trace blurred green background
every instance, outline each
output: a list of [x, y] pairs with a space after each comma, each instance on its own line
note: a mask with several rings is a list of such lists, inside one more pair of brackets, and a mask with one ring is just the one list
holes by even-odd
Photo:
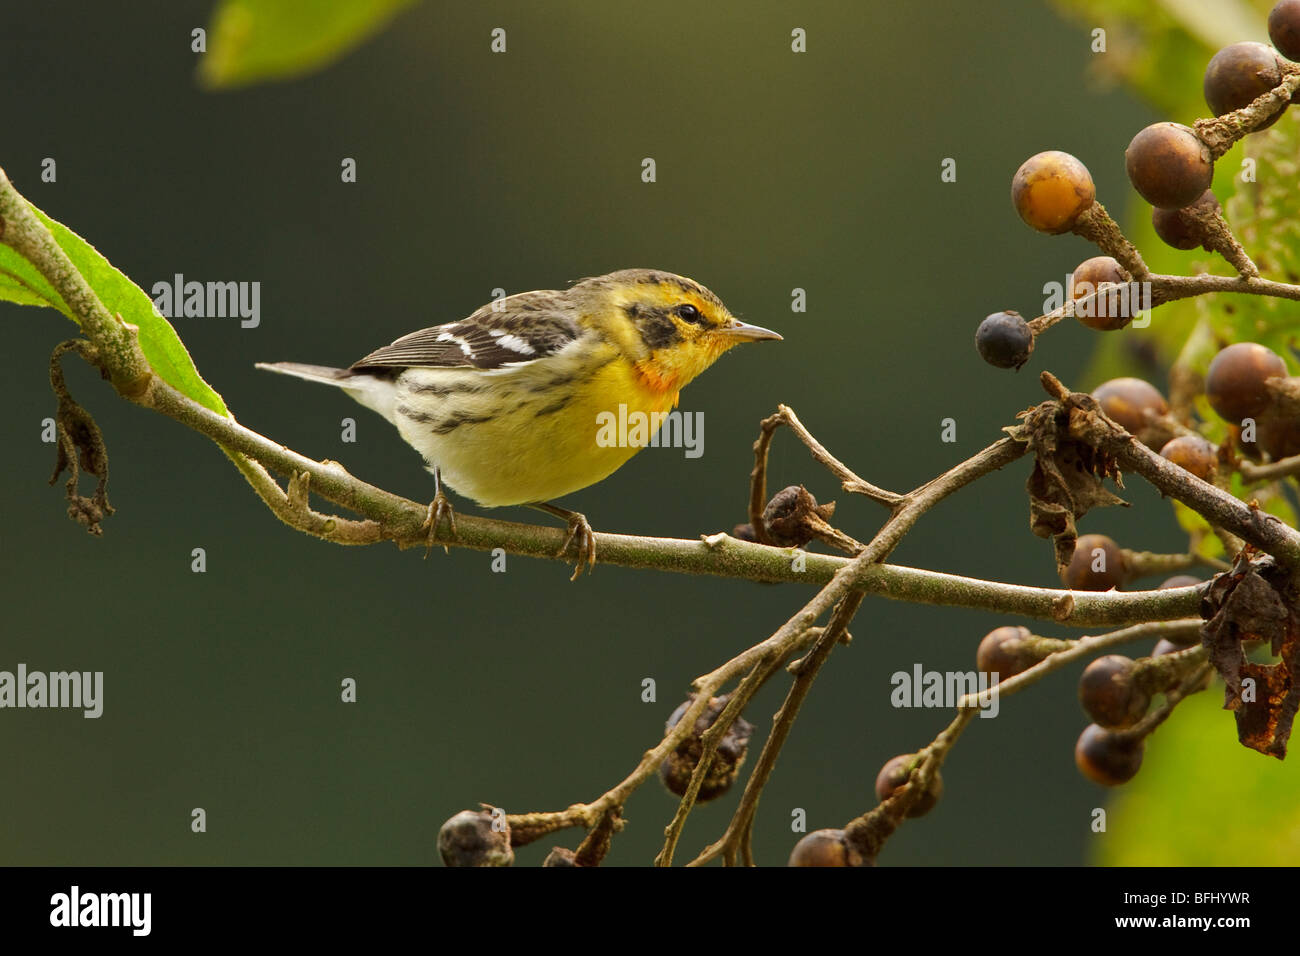
[[[783, 401], [841, 458], [874, 483], [907, 490], [990, 442], [1018, 411], [1041, 400], [1039, 369], [1081, 386], [1095, 336], [1073, 323], [1054, 329], [1020, 375], [990, 369], [972, 348], [978, 319], [1002, 307], [1038, 315], [1046, 282], [1060, 281], [1092, 248], [1074, 236], [1047, 240], [1020, 224], [1007, 200], [1011, 173], [1033, 151], [1063, 148], [1088, 162], [1103, 202], [1119, 215], [1135, 199], [1123, 173], [1123, 149], [1137, 128], [1163, 117], [1123, 87], [1100, 82], [1088, 32], [1099, 14], [1069, 20], [1041, 4], [661, 3], [651, 6], [569, 2], [419, 4], [330, 68], [298, 79], [213, 93], [196, 82], [190, 30], [210, 23], [208, 2], [119, 8], [58, 1], [9, 10], [2, 37], [6, 98], [0, 164], [29, 199], [86, 238], [145, 289], [171, 277], [262, 282], [260, 327], [220, 318], [174, 320], [197, 365], [242, 422], [310, 456], [339, 459], [357, 476], [421, 501], [433, 483], [390, 426], [337, 393], [254, 371], [255, 360], [344, 364], [412, 329], [461, 317], [491, 297], [633, 266], [667, 268], [705, 282], [745, 319], [782, 331], [783, 344], [737, 350], [683, 394], [682, 409], [705, 411], [705, 456], [650, 448], [605, 482], [567, 499], [600, 530], [691, 537], [743, 521], [756, 423]], [[654, 741], [691, 680], [772, 631], [811, 595], [808, 589], [599, 567], [574, 585], [562, 564], [515, 558], [496, 575], [486, 554], [336, 548], [283, 528], [208, 440], [117, 399], [92, 371], [69, 361], [72, 394], [97, 417], [109, 447], [114, 515], [97, 540], [66, 519], [61, 489], [46, 487], [54, 449], [40, 441], [41, 420], [53, 412], [46, 356], [74, 327], [56, 313], [0, 304], [9, 349], [0, 430], [6, 510], [0, 668], [104, 670], [104, 717], [61, 711], [0, 711], [0, 746], [11, 781], [0, 825], [0, 859], [13, 864], [435, 864], [437, 827], [456, 810], [485, 801], [524, 813], [592, 799], [619, 780]], [[754, 846], [760, 864], [785, 862], [793, 809], [806, 809], [810, 829], [842, 824], [871, 805], [878, 766], [929, 741], [951, 714], [890, 708], [892, 671], [973, 668], [975, 644], [1001, 617], [870, 599], [818, 681], [763, 797]], [[1077, 669], [1057, 674], [971, 728], [944, 768], [947, 797], [931, 815], [894, 836], [881, 864], [1072, 864], [1105, 859], [1111, 835], [1090, 833], [1090, 811], [1109, 796], [1076, 774], [1071, 747], [1085, 720], [1074, 695]], [[1023, 462], [936, 509], [905, 541], [894, 562], [1054, 587], [1051, 545], [1028, 534]], [[1168, 506], [1135, 481], [1129, 512], [1089, 515], [1082, 527], [1157, 552], [1185, 547]], [[882, 518], [870, 503], [846, 499], [787, 434], [773, 450], [771, 487], [804, 481], [859, 539]], [[654, 782], [635, 794], [609, 863], [648, 864], [675, 802]], [[683, 861], [723, 830], [735, 797], [696, 809], [678, 853]], [[1147, 802], [1122, 839], [1139, 844], [1180, 823], [1179, 808]], [[777, 678], [746, 714], [764, 733], [789, 681]], [[523, 865], [579, 838], [570, 832], [520, 850]], [[1185, 76], [1198, 77], [1209, 49], [1189, 42]], [[1216, 712], [1210, 732], [1235, 749], [1232, 718]], [[342, 678], [358, 680], [358, 704], [339, 703]], [[508, 53], [489, 53], [492, 28], [507, 29]], [[357, 159], [358, 183], [340, 183], [342, 158]], [[357, 418], [357, 444], [340, 441], [342, 418]], [[208, 833], [190, 833], [193, 807], [207, 810]], [[808, 53], [790, 52], [792, 28], [807, 30]], [[957, 443], [939, 441], [943, 418], [957, 419]], [[793, 288], [807, 289], [807, 313], [790, 312]], [[207, 573], [190, 572], [192, 548], [206, 549]], [[44, 157], [57, 160], [57, 183], [39, 181]], [[943, 158], [957, 159], [957, 182], [939, 181]], [[640, 182], [645, 156], [657, 160], [658, 182]], [[641, 702], [644, 678], [658, 682], [658, 703]]]

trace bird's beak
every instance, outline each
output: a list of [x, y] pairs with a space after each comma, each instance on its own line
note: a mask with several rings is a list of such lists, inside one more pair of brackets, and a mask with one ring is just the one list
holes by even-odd
[[731, 324], [717, 329], [718, 334], [743, 342], [769, 340], [782, 340], [782, 336], [775, 332], [758, 326], [747, 324], [736, 320]]

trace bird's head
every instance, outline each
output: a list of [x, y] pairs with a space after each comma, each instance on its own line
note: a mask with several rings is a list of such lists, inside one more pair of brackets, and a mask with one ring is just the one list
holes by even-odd
[[778, 333], [739, 321], [713, 292], [693, 280], [659, 270], [629, 269], [585, 281], [578, 285], [590, 287], [593, 314], [606, 333], [637, 366], [649, 387], [675, 392], [712, 365], [722, 353], [742, 342], [782, 339]]

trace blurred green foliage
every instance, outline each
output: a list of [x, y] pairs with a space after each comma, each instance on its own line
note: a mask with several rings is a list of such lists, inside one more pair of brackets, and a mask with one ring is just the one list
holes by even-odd
[[1097, 835], [1096, 862], [1118, 866], [1295, 866], [1300, 859], [1300, 765], [1294, 752], [1283, 762], [1237, 744], [1232, 715], [1222, 709], [1221, 684], [1209, 690], [1186, 699], [1148, 741], [1143, 766], [1136, 778], [1117, 792], [1109, 807], [1107, 833]]
[[208, 87], [229, 88], [263, 81], [296, 77], [327, 66], [385, 27], [398, 12], [412, 4], [415, 0], [220, 0], [214, 11], [209, 31], [209, 54], [201, 61], [200, 77]]

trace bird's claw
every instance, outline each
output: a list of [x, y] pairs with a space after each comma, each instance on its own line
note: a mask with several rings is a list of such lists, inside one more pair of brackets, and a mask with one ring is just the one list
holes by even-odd
[[594, 534], [588, 521], [582, 514], [574, 512], [568, 515], [568, 535], [556, 556], [563, 557], [568, 553], [571, 543], [576, 549], [576, 562], [571, 581], [576, 581], [584, 569], [593, 569], [596, 562]]
[[[455, 521], [455, 513], [450, 501], [440, 489], [429, 506], [426, 518], [419, 530], [427, 533], [426, 544], [426, 559], [439, 538], [439, 530], [445, 518], [448, 524], [450, 533], [450, 541], [458, 538]], [[450, 553], [447, 544], [443, 543], [444, 553]]]

